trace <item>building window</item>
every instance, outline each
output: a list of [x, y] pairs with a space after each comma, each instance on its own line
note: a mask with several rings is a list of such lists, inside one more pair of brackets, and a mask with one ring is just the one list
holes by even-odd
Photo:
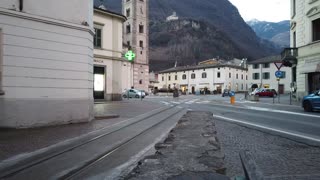
[[207, 78], [207, 74], [206, 73], [202, 73], [202, 78]]
[[253, 69], [258, 69], [259, 68], [259, 64], [253, 64], [252, 67], [253, 65]]
[[139, 33], [144, 33], [144, 26], [143, 25], [139, 25]]
[[270, 79], [270, 73], [269, 72], [265, 72], [264, 74], [263, 72], [263, 79]]
[[142, 84], [142, 79], [140, 79], [139, 82], [139, 84]]
[[193, 72], [191, 75], [191, 79], [195, 79], [196, 77], [196, 76]]
[[246, 80], [248, 80], [248, 75], [246, 75]]
[[140, 47], [143, 47], [143, 41], [140, 41], [139, 43]]
[[183, 80], [187, 79], [186, 78], [186, 74], [183, 74], [182, 77]]
[[168, 80], [171, 81], [171, 76], [168, 76]]
[[317, 19], [313, 21], [312, 20], [313, 32], [313, 41], [317, 41], [320, 40], [320, 18]]
[[126, 32], [127, 34], [131, 33], [131, 28], [130, 24], [126, 26]]
[[217, 72], [217, 78], [220, 78], [221, 77], [221, 73], [219, 72]]
[[270, 68], [270, 63], [264, 63], [263, 66], [263, 68]]
[[236, 79], [238, 79], [238, 74], [236, 74]]
[[3, 72], [3, 42], [2, 33], [2, 29], [0, 29], [0, 96], [3, 95], [4, 95], [3, 86], [2, 87], [3, 79], [3, 74], [2, 76]]
[[241, 90], [244, 90], [244, 86], [245, 85], [241, 84]]
[[175, 80], [179, 79], [178, 78], [176, 74], [175, 76]]
[[103, 43], [101, 43], [102, 37], [102, 29], [100, 28], [93, 28], [95, 29], [94, 42], [94, 47], [99, 48], [103, 47], [102, 46], [101, 44]]
[[126, 9], [126, 16], [129, 17], [130, 17], [130, 9]]
[[229, 73], [229, 78], [231, 78], [231, 73]]
[[285, 79], [286, 77], [286, 72], [284, 71], [282, 71], [282, 77], [281, 75], [280, 79]]
[[244, 77], [242, 73], [241, 78], [243, 81], [243, 77]]
[[252, 75], [252, 79], [255, 80], [261, 79], [260, 78], [260, 74], [258, 73], [253, 73]]
[[162, 81], [164, 81], [164, 76], [162, 76]]

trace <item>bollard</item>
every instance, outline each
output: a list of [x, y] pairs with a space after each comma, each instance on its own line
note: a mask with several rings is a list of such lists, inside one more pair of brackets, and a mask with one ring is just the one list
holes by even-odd
[[230, 98], [230, 102], [231, 104], [235, 104], [235, 96], [231, 96]]

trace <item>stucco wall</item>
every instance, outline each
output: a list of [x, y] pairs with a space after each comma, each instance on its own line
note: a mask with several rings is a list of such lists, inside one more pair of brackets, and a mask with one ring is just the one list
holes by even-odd
[[[55, 1], [49, 0], [23, 0], [23, 8], [22, 12], [27, 14], [39, 16], [69, 22], [77, 24], [81, 24], [83, 22], [88, 22], [92, 28], [93, 5], [93, 0], [82, 0], [80, 3], [79, 0], [53, 0]], [[14, 9], [19, 10], [19, 0], [1, 0], [0, 5], [1, 8], [10, 9]]]
[[[0, 126], [17, 128], [26, 127], [44, 126], [56, 124], [62, 124], [72, 122], [79, 122], [90, 121], [93, 117], [92, 107], [93, 105], [92, 88], [93, 84], [92, 78], [93, 64], [93, 42], [90, 28], [77, 25], [73, 26], [63, 21], [52, 21], [36, 16], [30, 16], [27, 14], [4, 9], [0, 9], [0, 27], [3, 33], [3, 88], [6, 94], [0, 97], [0, 120]], [[82, 12], [83, 15], [90, 16], [90, 11]], [[88, 5], [88, 0], [81, 3], [84, 7]], [[52, 5], [57, 1], [50, 1]], [[58, 8], [54, 10], [59, 14]], [[61, 4], [69, 4], [67, 1]]]

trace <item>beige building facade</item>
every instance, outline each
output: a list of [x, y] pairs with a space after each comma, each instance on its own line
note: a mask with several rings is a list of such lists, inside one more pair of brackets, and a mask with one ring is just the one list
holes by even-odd
[[299, 100], [305, 95], [315, 90], [320, 88], [320, 0], [291, 0], [291, 44], [290, 42], [292, 48], [298, 48], [297, 64], [296, 71], [296, 76], [293, 80], [297, 82], [296, 83], [297, 96]]
[[274, 63], [279, 61], [279, 66], [281, 66], [281, 57], [279, 56], [269, 56], [271, 57], [267, 57], [253, 61], [249, 63], [248, 64], [248, 87], [251, 88], [253, 84], [256, 84], [258, 87], [263, 88], [267, 88], [274, 89], [281, 94], [287, 93], [291, 91], [292, 76], [292, 72], [291, 67], [281, 67], [280, 71], [282, 72], [282, 76], [280, 77], [278, 81], [275, 75], [276, 71], [278, 71], [278, 69]]
[[120, 14], [104, 9], [98, 8], [94, 8], [94, 28], [95, 28], [94, 45], [94, 99], [100, 99], [114, 101], [120, 100], [123, 98], [121, 96], [123, 91], [130, 88], [133, 84], [133, 64], [129, 61], [124, 58], [123, 37], [123, 24], [126, 20], [126, 17]]
[[159, 72], [158, 77], [158, 82], [154, 85], [158, 90], [163, 89], [172, 89], [175, 87], [184, 92], [193, 94], [198, 91], [202, 91], [206, 89], [212, 93], [214, 91], [217, 93], [221, 93], [225, 90], [232, 90], [238, 92], [245, 91], [249, 88], [246, 86], [247, 82], [247, 69], [243, 67], [239, 66], [224, 64], [204, 64], [200, 65], [194, 66], [176, 67]]
[[40, 0], [17, 1], [5, 0], [0, 2], [0, 105], [0, 127], [13, 128], [23, 128], [81, 122], [87, 122], [93, 119], [93, 98], [92, 93], [93, 81], [92, 77], [93, 65], [93, 2], [89, 0], [77, 1], [79, 0], [57, 0], [53, 1], [49, 0]]
[[124, 24], [124, 43], [126, 43], [131, 50], [135, 53], [135, 57], [133, 65], [133, 86], [135, 89], [139, 89], [143, 90], [148, 91], [149, 85], [149, 39], [148, 34], [149, 36], [149, 30], [148, 26], [149, 22], [149, 0], [122, 0], [122, 4], [123, 14], [127, 17], [127, 21]]

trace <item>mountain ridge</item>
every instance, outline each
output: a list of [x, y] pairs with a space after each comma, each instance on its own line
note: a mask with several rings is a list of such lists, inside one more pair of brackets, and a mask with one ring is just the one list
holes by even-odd
[[[236, 7], [227, 0], [154, 0], [149, 0], [149, 10], [150, 24], [165, 21], [166, 17], [170, 16], [175, 11], [180, 18], [185, 19], [190, 19], [203, 22], [218, 31], [223, 33], [225, 39], [229, 39], [231, 44], [227, 45], [223, 44], [222, 47], [232, 47], [236, 44], [237, 53], [233, 53], [226, 49], [221, 49], [221, 51], [229, 52], [229, 56], [241, 55], [242, 57], [237, 58], [242, 58], [246, 57], [250, 60], [248, 61], [270, 55], [277, 54], [281, 51], [268, 41], [259, 38], [248, 24], [241, 17]], [[117, 12], [121, 12], [121, 1], [117, 0], [105, 0], [104, 4], [107, 8]], [[150, 51], [150, 64], [154, 63], [154, 59], [153, 51]], [[213, 57], [218, 53], [206, 52], [209, 54], [202, 56], [205, 57]], [[154, 41], [150, 41], [150, 48], [161, 48], [154, 45]], [[150, 38], [155, 32], [150, 27]], [[190, 61], [194, 57], [190, 56], [186, 61]], [[98, 5], [100, 2], [96, 0], [94, 5]], [[171, 32], [162, 32], [166, 34]], [[223, 52], [217, 54], [224, 54]]]

